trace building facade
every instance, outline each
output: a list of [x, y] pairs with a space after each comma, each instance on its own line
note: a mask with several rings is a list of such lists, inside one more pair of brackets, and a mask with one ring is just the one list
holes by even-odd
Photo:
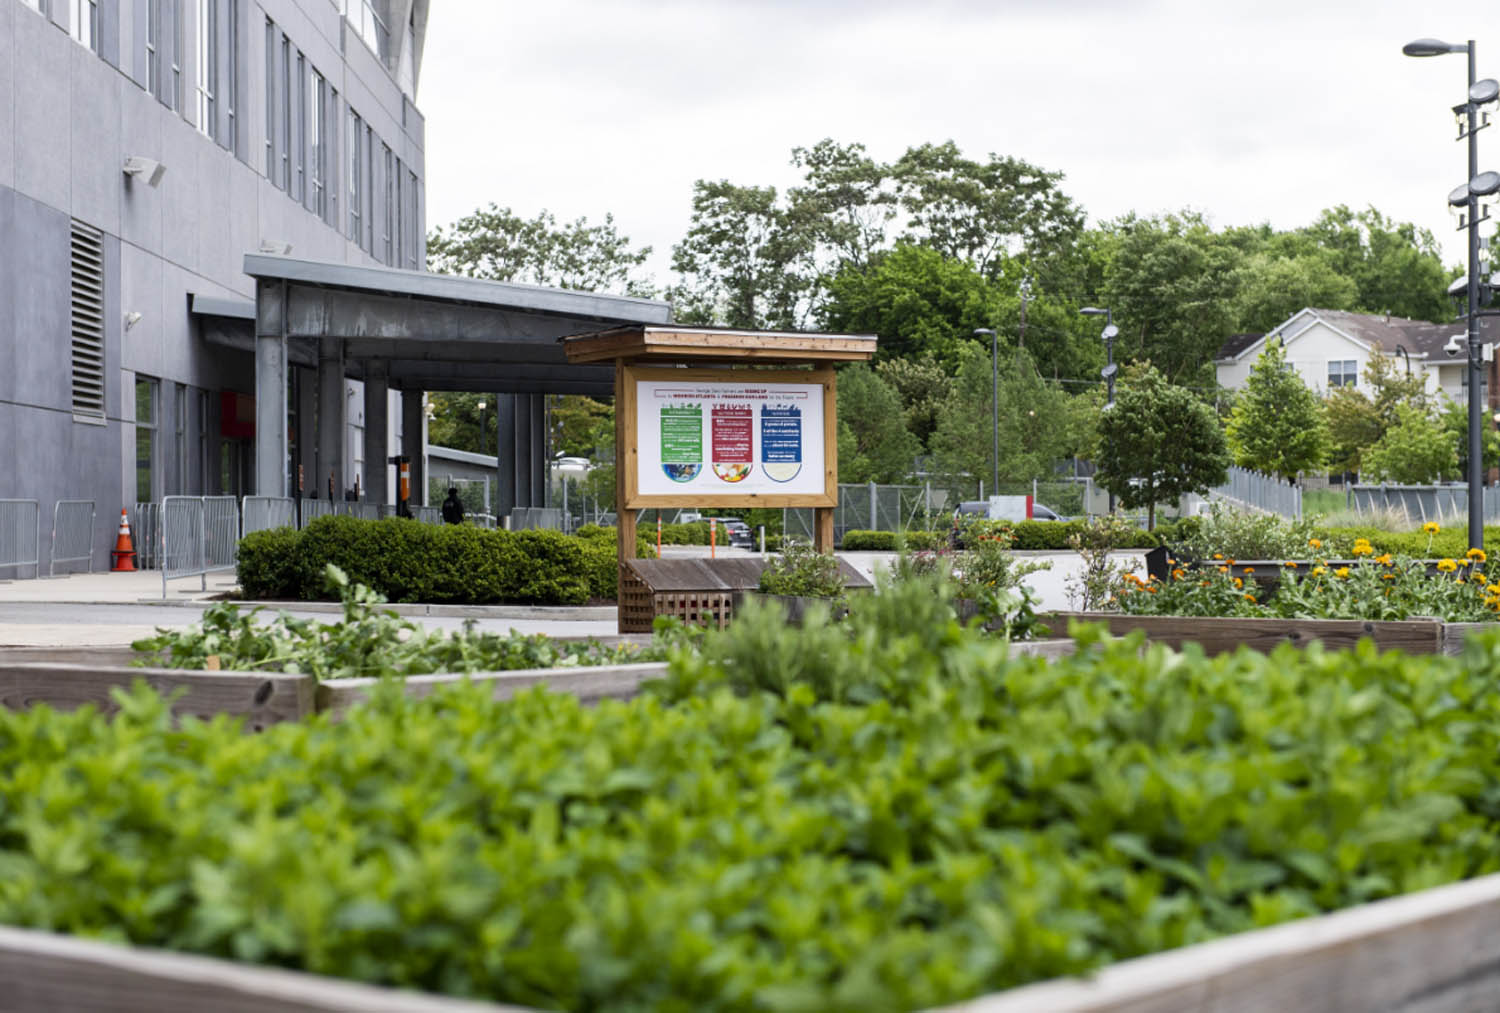
[[[94, 553], [101, 564], [113, 540], [109, 517], [120, 508], [174, 494], [243, 494], [253, 491], [255, 281], [243, 272], [246, 253], [278, 253], [330, 263], [421, 269], [425, 263], [424, 124], [415, 104], [428, 4], [416, 0], [0, 0], [0, 463], [0, 498], [36, 499], [43, 513], [42, 566], [47, 566], [46, 523], [57, 500], [94, 500], [101, 519]], [[338, 475], [307, 482], [306, 494], [339, 495], [384, 473], [364, 473], [357, 413], [352, 414]], [[316, 402], [304, 368], [288, 375], [292, 458], [316, 462], [316, 448], [297, 446], [297, 431]]]

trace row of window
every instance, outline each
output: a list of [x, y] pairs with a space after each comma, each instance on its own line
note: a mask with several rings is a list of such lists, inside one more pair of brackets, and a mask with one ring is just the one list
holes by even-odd
[[[341, 106], [339, 92], [269, 18], [265, 23], [266, 89], [264, 148], [266, 176], [278, 187], [384, 264], [412, 269], [420, 268], [417, 177], [349, 104]], [[338, 204], [340, 180], [346, 207], [341, 216]], [[344, 144], [339, 150], [341, 114]]]

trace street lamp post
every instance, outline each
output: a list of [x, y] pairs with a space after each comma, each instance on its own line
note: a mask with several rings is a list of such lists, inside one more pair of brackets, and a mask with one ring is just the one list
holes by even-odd
[[992, 344], [992, 429], [993, 433], [992, 462], [992, 482], [991, 495], [998, 495], [998, 470], [999, 448], [998, 419], [998, 340], [996, 330], [987, 328], [974, 329], [973, 335], [977, 336], [986, 334], [990, 336]]
[[1478, 119], [1479, 107], [1495, 100], [1500, 89], [1493, 80], [1475, 81], [1476, 48], [1473, 39], [1461, 44], [1449, 44], [1436, 39], [1426, 38], [1405, 44], [1403, 54], [1414, 57], [1427, 57], [1458, 53], [1467, 54], [1467, 90], [1465, 102], [1453, 107], [1454, 114], [1463, 117], [1458, 138], [1467, 140], [1467, 175], [1462, 194], [1456, 189], [1449, 199], [1451, 205], [1466, 207], [1465, 223], [1468, 235], [1467, 316], [1467, 345], [1469, 469], [1468, 484], [1468, 539], [1470, 548], [1483, 549], [1483, 497], [1481, 473], [1481, 380], [1482, 358], [1479, 330], [1480, 263], [1479, 200], [1495, 191], [1489, 180], [1481, 181], [1478, 169], [1477, 132], [1483, 126]]
[[[1113, 361], [1112, 349], [1113, 341], [1118, 334], [1118, 328], [1112, 323], [1112, 308], [1083, 307], [1080, 311], [1083, 315], [1095, 316], [1102, 315], [1106, 317], [1106, 325], [1101, 334], [1101, 339], [1106, 343], [1107, 363], [1101, 373], [1107, 384], [1107, 399], [1105, 410], [1113, 409], [1115, 379], [1117, 368]], [[1115, 514], [1115, 493], [1110, 490], [1108, 508], [1111, 515]]]

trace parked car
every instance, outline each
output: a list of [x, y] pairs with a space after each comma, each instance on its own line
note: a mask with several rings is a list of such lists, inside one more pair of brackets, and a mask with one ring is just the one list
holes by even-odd
[[752, 548], [754, 543], [751, 529], [745, 521], [737, 518], [713, 518], [717, 521], [720, 531], [720, 539], [731, 546], [736, 547]]

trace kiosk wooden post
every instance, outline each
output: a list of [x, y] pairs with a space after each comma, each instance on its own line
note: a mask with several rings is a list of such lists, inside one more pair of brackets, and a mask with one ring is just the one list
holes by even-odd
[[[834, 551], [834, 509], [838, 503], [835, 363], [870, 360], [877, 344], [874, 336], [750, 331], [665, 324], [628, 326], [560, 339], [572, 363], [615, 363], [617, 555], [621, 569], [636, 555], [637, 511], [653, 507], [813, 507], [815, 547], [822, 552]], [[665, 406], [689, 409], [685, 439], [702, 460], [681, 457], [682, 447], [669, 447]], [[724, 434], [711, 406], [716, 404], [739, 419], [729, 431], [746, 459], [720, 460], [716, 442]], [[768, 444], [779, 438], [776, 429], [756, 428], [757, 404], [762, 427], [775, 427], [783, 410], [794, 418], [776, 451], [768, 451]], [[644, 453], [640, 427], [649, 420], [658, 427]], [[692, 408], [697, 410], [698, 433], [693, 436]]]

